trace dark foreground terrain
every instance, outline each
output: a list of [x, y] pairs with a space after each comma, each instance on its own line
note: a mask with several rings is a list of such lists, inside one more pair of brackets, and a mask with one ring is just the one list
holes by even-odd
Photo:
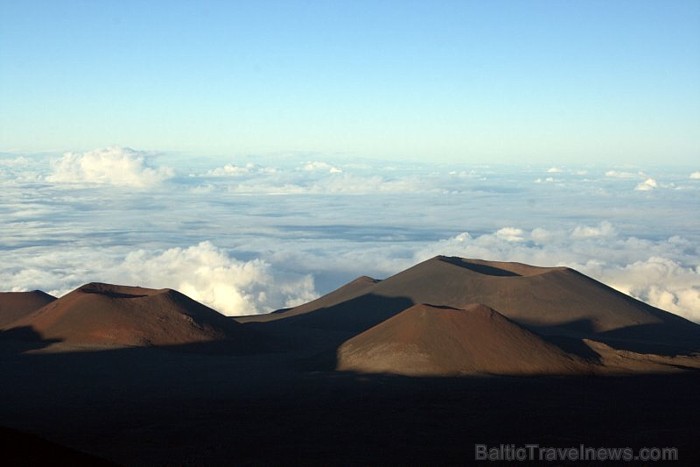
[[[642, 448], [675, 448], [678, 461], [656, 457], [656, 462], [609, 461], [606, 465], [700, 465], [700, 393], [700, 325], [635, 300], [573, 270], [437, 256], [382, 281], [364, 276], [312, 302], [267, 315], [229, 318], [173, 290], [89, 283], [58, 299], [38, 291], [0, 293], [0, 465], [459, 465], [490, 462], [475, 459], [478, 445], [488, 448], [538, 446], [542, 448], [634, 448], [630, 455], [649, 453]], [[559, 458], [547, 461], [536, 458], [519, 465], [590, 465]]]
[[[474, 463], [475, 443], [554, 446], [633, 447], [678, 447], [679, 461], [673, 465], [700, 465], [698, 438], [700, 373], [690, 373], [632, 376], [505, 377], [417, 378], [306, 370], [281, 355], [271, 358], [211, 355], [153, 348], [47, 354], [19, 354], [5, 349], [0, 358], [0, 371], [2, 375], [0, 424], [123, 465], [173, 465], [406, 464], [425, 465]], [[35, 450], [48, 449], [41, 443], [21, 443], [1, 430], [4, 442], [16, 440], [5, 447], [6, 459], [37, 459]], [[63, 452], [51, 452], [51, 463], [76, 464], [75, 458]], [[561, 462], [548, 465], [586, 465]]]

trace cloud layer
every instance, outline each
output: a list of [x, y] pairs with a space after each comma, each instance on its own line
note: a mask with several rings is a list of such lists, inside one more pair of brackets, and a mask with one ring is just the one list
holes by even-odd
[[167, 156], [171, 168], [157, 166], [149, 154], [126, 148], [106, 148], [79, 154], [45, 155], [0, 154], [0, 217], [2, 221], [0, 280], [5, 290], [41, 290], [60, 295], [91, 280], [177, 289], [227, 314], [262, 313], [307, 301], [365, 273], [381, 279], [437, 254], [573, 267], [624, 292], [672, 312], [700, 321], [700, 184], [685, 170], [597, 167], [515, 167], [407, 165], [335, 158], [310, 157], [191, 159]]

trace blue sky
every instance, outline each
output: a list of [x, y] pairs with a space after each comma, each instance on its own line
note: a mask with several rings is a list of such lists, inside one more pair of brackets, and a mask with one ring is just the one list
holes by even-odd
[[169, 152], [228, 156], [301, 152], [410, 160], [466, 162], [533, 162], [552, 163], [601, 162], [655, 164], [697, 164], [700, 149], [700, 2], [694, 1], [345, 1], [44, 1], [0, 1], [0, 152], [80, 151], [114, 145]]

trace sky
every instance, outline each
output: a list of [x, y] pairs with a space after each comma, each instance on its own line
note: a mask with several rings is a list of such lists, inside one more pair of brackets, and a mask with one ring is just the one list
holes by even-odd
[[0, 0], [0, 283], [2, 290], [41, 290], [60, 296], [90, 281], [176, 289], [228, 315], [263, 313], [309, 301], [363, 274], [382, 279], [438, 254], [552, 266], [568, 266], [648, 303], [700, 322], [700, 6], [699, 0], [532, 1], [156, 1]]
[[301, 154], [447, 163], [524, 162], [555, 164], [589, 162], [658, 165], [693, 165], [700, 154], [700, 4], [697, 0], [643, 1], [352, 1], [130, 1], [0, 0], [0, 151], [15, 154], [82, 152], [115, 146], [197, 157]]

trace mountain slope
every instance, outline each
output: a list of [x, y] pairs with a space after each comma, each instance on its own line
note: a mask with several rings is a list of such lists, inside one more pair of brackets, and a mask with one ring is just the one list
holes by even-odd
[[126, 346], [173, 345], [217, 341], [231, 338], [248, 341], [250, 337], [240, 324], [174, 290], [168, 289], [153, 289], [96, 283], [90, 283], [79, 288], [41, 308], [29, 316], [13, 323], [13, 327], [30, 327], [44, 339], [56, 340], [71, 345]]
[[0, 292], [0, 330], [7, 328], [15, 321], [27, 316], [43, 306], [55, 300], [55, 297], [39, 290], [28, 292]]
[[561, 374], [580, 373], [588, 370], [588, 364], [579, 358], [570, 355], [484, 305], [475, 304], [459, 309], [420, 304], [411, 307], [391, 318], [345, 342], [338, 350], [338, 369], [366, 372], [384, 372], [415, 376], [491, 373], [496, 374]]
[[547, 268], [530, 266], [518, 263], [495, 262], [438, 256], [363, 289], [361, 294], [347, 301], [324, 307], [306, 307], [301, 311], [294, 309], [281, 314], [275, 319], [288, 319], [290, 325], [327, 328], [340, 327], [358, 333], [366, 330], [412, 305], [421, 303], [458, 308], [474, 303], [482, 303], [521, 325], [545, 335], [579, 340], [585, 338], [600, 340], [629, 349], [670, 353], [700, 350], [700, 326], [687, 320], [634, 299], [571, 269], [559, 267]]

